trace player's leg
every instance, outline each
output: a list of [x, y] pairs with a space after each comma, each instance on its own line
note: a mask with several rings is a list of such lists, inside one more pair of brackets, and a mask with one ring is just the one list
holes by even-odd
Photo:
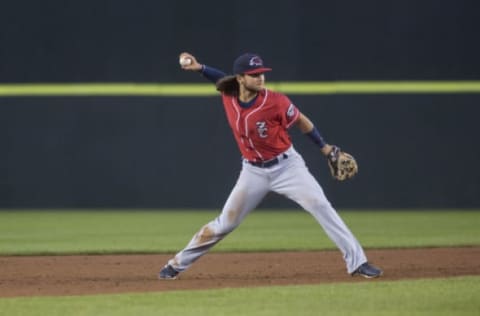
[[258, 205], [268, 192], [269, 188], [268, 180], [265, 176], [264, 171], [256, 167], [248, 165], [244, 165], [238, 180], [227, 200], [220, 215], [216, 218], [202, 227], [193, 237], [186, 247], [181, 251], [172, 259], [167, 263], [179, 272], [186, 270], [199, 258], [206, 253], [217, 243], [240, 224], [248, 213]]
[[318, 223], [322, 226], [326, 233], [342, 252], [349, 273], [353, 273], [358, 267], [367, 261], [365, 254], [361, 246], [357, 240], [329, 202], [324, 193], [322, 188], [308, 170], [303, 159], [297, 152], [290, 155], [289, 159], [285, 160], [281, 170], [279, 170], [272, 183], [272, 190], [285, 196], [293, 200], [314, 216]]

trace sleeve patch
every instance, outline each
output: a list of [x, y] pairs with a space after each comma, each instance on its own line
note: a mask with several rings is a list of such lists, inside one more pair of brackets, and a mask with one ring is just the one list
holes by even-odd
[[287, 110], [287, 113], [286, 114], [289, 119], [292, 119], [295, 115], [295, 106], [292, 104], [291, 103]]

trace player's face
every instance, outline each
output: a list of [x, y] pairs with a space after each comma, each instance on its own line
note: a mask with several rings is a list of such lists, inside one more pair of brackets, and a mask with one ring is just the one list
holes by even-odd
[[264, 89], [265, 79], [265, 75], [262, 73], [258, 74], [245, 74], [242, 76], [243, 80], [243, 84], [246, 89], [254, 91], [259, 91]]

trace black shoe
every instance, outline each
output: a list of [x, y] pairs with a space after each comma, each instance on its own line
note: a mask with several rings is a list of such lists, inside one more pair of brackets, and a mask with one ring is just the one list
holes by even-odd
[[176, 279], [179, 272], [175, 270], [172, 266], [167, 264], [160, 272], [159, 275], [159, 279], [172, 279], [170, 280]]
[[356, 275], [360, 275], [366, 278], [375, 278], [381, 276], [384, 272], [379, 268], [372, 265], [367, 262], [365, 262], [365, 263], [359, 266], [352, 274], [352, 276]]

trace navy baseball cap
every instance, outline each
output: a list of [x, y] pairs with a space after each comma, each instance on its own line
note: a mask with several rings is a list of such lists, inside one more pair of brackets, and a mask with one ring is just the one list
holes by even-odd
[[247, 53], [240, 56], [234, 61], [233, 68], [233, 72], [235, 75], [240, 74], [255, 74], [267, 72], [272, 70], [272, 69], [264, 66], [263, 61], [259, 55], [254, 54], [250, 53]]

